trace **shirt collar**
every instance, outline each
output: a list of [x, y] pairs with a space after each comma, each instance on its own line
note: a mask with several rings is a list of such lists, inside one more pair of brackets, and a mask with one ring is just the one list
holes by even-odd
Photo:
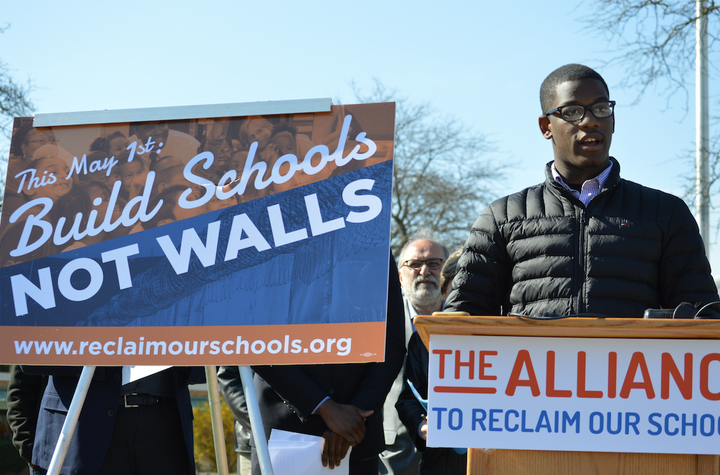
[[[586, 182], [594, 180], [598, 180], [601, 188], [604, 187], [611, 172], [613, 165], [612, 159], [611, 161], [610, 159], [608, 167], [595, 177], [588, 180]], [[551, 172], [554, 180], [568, 189], [571, 189], [564, 181], [562, 177], [557, 170], [553, 161], [551, 164]]]
[[562, 177], [557, 170], [554, 163], [551, 163], [551, 172], [554, 180], [580, 200], [587, 206], [589, 202], [599, 194], [605, 186], [612, 170], [613, 164], [611, 159], [608, 166], [597, 176], [586, 181], [582, 184], [581, 191], [578, 191], [568, 186], [564, 181]]

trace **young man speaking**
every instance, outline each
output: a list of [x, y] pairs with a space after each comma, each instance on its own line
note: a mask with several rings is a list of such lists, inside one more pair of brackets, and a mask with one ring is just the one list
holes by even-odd
[[[553, 144], [554, 160], [546, 165], [546, 182], [500, 199], [489, 206], [473, 225], [446, 306], [446, 311], [465, 311], [473, 315], [502, 315], [510, 312], [528, 315], [554, 314], [568, 316], [588, 313], [613, 317], [641, 317], [647, 308], [673, 308], [682, 302], [703, 303], [719, 300], [696, 222], [685, 203], [677, 197], [620, 178], [620, 164], [609, 152], [615, 126], [614, 105], [606, 83], [598, 73], [586, 66], [570, 64], [553, 71], [543, 82], [540, 93], [542, 109], [539, 124], [543, 136]], [[628, 156], [628, 161], [649, 158]]]

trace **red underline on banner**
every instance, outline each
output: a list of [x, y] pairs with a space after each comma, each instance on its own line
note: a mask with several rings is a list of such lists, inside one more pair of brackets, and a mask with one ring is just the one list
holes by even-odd
[[485, 394], [496, 394], [496, 388], [476, 387], [464, 387], [442, 386], [437, 386], [433, 388], [434, 392], [439, 393], [462, 393]]

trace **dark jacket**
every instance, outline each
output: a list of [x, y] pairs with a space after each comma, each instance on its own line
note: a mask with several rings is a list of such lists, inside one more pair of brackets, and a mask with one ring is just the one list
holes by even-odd
[[382, 408], [386, 396], [403, 363], [405, 352], [403, 301], [395, 261], [390, 258], [386, 332], [385, 361], [380, 363], [268, 366], [252, 367], [256, 372], [255, 384], [266, 435], [268, 439], [272, 428], [319, 436], [328, 428], [320, 416], [311, 412], [328, 396], [338, 403], [351, 404], [359, 408], [375, 412], [366, 419], [366, 436], [351, 452], [351, 460], [364, 460], [380, 453], [385, 449]]
[[466, 244], [446, 307], [447, 311], [466, 311], [473, 315], [499, 315], [510, 312], [536, 315], [543, 312], [565, 315], [592, 313], [615, 317], [641, 317], [646, 308], [672, 308], [683, 302], [706, 302], [718, 300], [717, 291], [696, 222], [685, 203], [675, 196], [621, 179], [619, 163], [612, 157], [613, 169], [602, 192], [586, 207], [552, 178], [549, 163], [546, 168], [546, 182], [500, 199], [490, 205], [475, 222]]
[[37, 422], [44, 390], [47, 383], [47, 376], [41, 375], [30, 375], [23, 373], [19, 366], [12, 366], [7, 392], [7, 418], [9, 426], [13, 434], [12, 438], [13, 444], [18, 450], [20, 454], [28, 463], [32, 463], [32, 454]]
[[422, 452], [426, 450], [426, 441], [422, 437], [419, 430], [421, 424], [427, 415], [427, 411], [413, 393], [407, 382], [411, 382], [422, 398], [427, 400], [429, 355], [418, 333], [414, 332], [411, 337], [408, 347], [402, 390], [395, 405], [400, 419], [407, 429], [410, 436], [418, 450]]
[[405, 368], [405, 378], [402, 390], [395, 406], [402, 422], [407, 428], [409, 434], [418, 450], [422, 453], [419, 471], [420, 475], [464, 475], [467, 471], [467, 454], [458, 454], [453, 448], [440, 448], [434, 447], [428, 448], [419, 430], [421, 424], [427, 412], [412, 391], [407, 382], [411, 382], [416, 390], [423, 399], [427, 400], [429, 357], [428, 351], [421, 339], [419, 333], [414, 332], [408, 345], [408, 350]]

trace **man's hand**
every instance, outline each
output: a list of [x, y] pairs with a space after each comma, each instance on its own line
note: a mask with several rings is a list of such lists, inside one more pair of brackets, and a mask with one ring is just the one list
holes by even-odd
[[363, 410], [352, 405], [343, 404], [339, 404], [329, 399], [321, 405], [317, 412], [331, 431], [348, 441], [350, 445], [354, 446], [361, 442], [364, 438], [366, 430], [364, 418], [368, 417], [375, 411], [369, 410]]
[[329, 466], [331, 470], [340, 465], [341, 460], [346, 456], [350, 446], [349, 442], [344, 438], [338, 435], [330, 430], [326, 430], [323, 434], [323, 439], [321, 455], [322, 459], [322, 463], [324, 467]]

